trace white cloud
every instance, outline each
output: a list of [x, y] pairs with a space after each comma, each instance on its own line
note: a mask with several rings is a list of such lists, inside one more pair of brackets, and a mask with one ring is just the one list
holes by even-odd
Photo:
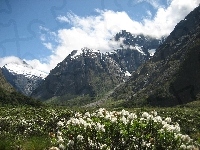
[[47, 49], [52, 50], [53, 48], [52, 44], [50, 43], [43, 43], [43, 44]]
[[47, 63], [43, 63], [40, 61], [36, 59], [32, 59], [34, 60], [24, 60], [35, 69], [48, 73], [49, 73], [49, 72], [52, 68], [52, 66]]
[[160, 1], [164, 1], [162, 0], [134, 0], [134, 4], [143, 3], [141, 2], [146, 2], [153, 6], [156, 10], [157, 9], [161, 7]]
[[10, 56], [6, 57], [0, 58], [0, 67], [2, 67], [6, 64], [12, 63], [21, 64], [23, 63], [23, 61], [17, 57], [13, 56]]
[[[144, 20], [144, 26], [143, 30], [146, 34], [158, 37], [169, 35], [169, 34], [174, 28], [177, 23], [183, 19], [184, 19], [185, 16], [196, 7], [197, 7], [200, 1], [198, 0], [185, 1], [181, 0], [173, 0], [170, 5], [166, 9], [164, 8], [159, 8], [155, 17], [153, 20], [145, 19]], [[152, 31], [152, 35], [151, 33]]]
[[41, 34], [40, 39], [41, 41], [45, 41], [46, 39], [45, 34]]
[[67, 17], [63, 16], [59, 16], [58, 18], [57, 16], [57, 20], [61, 22], [65, 22], [70, 23], [70, 21]]
[[147, 13], [147, 18], [151, 18], [150, 19], [152, 18], [152, 14], [151, 11], [148, 10], [146, 13]]
[[141, 22], [139, 22], [131, 19], [126, 12], [115, 12], [111, 10], [102, 10], [96, 9], [98, 15], [92, 16], [82, 17], [72, 13], [69, 13], [65, 16], [60, 16], [56, 19], [64, 23], [70, 23], [72, 27], [67, 29], [61, 29], [56, 32], [53, 32], [46, 28], [41, 26], [40, 29], [43, 31], [47, 32], [46, 36], [41, 35], [41, 39], [43, 43], [46, 47], [52, 51], [52, 55], [47, 57], [48, 62], [42, 63], [38, 60], [25, 60], [29, 63], [36, 68], [42, 69], [44, 71], [49, 72], [50, 69], [52, 69], [68, 55], [73, 50], [79, 50], [84, 47], [100, 50], [102, 52], [112, 51], [114, 47], [115, 48], [119, 47], [119, 43], [109, 41], [115, 34], [121, 30], [126, 30], [134, 34], [141, 34], [153, 36], [159, 38], [168, 35], [173, 29], [178, 22], [182, 19], [199, 4], [199, 0], [192, 0], [188, 1], [182, 0], [167, 0], [170, 2], [169, 7], [165, 8], [159, 5], [159, 1], [149, 0], [138, 0], [141, 1], [145, 1], [151, 3], [156, 9], [157, 7], [157, 12], [153, 19], [151, 16], [151, 12], [146, 12], [150, 15]]

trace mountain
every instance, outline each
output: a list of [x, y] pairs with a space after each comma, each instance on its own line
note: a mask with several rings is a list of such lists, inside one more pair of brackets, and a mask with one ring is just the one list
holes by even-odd
[[194, 100], [199, 99], [200, 93], [200, 31], [200, 6], [199, 6], [189, 14], [180, 22], [176, 26], [169, 36], [166, 39], [164, 43], [159, 46], [154, 55], [151, 59], [146, 62], [136, 71], [132, 75], [127, 82], [115, 90], [112, 96], [115, 100], [121, 99], [125, 99], [124, 105], [129, 107], [134, 106], [150, 105], [155, 106], [172, 106], [186, 103]]
[[139, 66], [151, 58], [151, 56], [153, 56], [155, 51], [158, 47], [165, 39], [164, 37], [160, 39], [157, 39], [149, 36], [139, 35], [134, 35], [129, 32], [125, 31], [127, 30], [122, 30], [121, 32], [117, 33], [113, 39], [112, 40], [120, 42], [120, 46], [121, 48], [116, 50], [109, 55], [112, 58], [116, 61], [124, 72], [129, 71], [127, 72], [131, 73], [136, 70]]
[[39, 107], [37, 106], [42, 106], [41, 102], [40, 102], [29, 97], [25, 96], [20, 93], [16, 92], [14, 88], [8, 83], [2, 73], [1, 68], [0, 69], [0, 84], [1, 82], [0, 87], [0, 106], [15, 105], [13, 106], [20, 105], [24, 105], [35, 106]]
[[28, 96], [32, 93], [32, 92], [40, 83], [47, 75], [47, 74], [41, 71], [34, 69], [24, 61], [20, 60], [21, 61], [14, 62], [7, 64], [2, 67], [2, 72], [7, 81], [18, 91]]
[[[75, 99], [80, 96], [82, 100], [83, 97], [92, 98], [100, 97], [112, 89], [116, 86], [123, 82], [129, 77], [131, 72], [136, 70], [139, 66], [151, 57], [152, 53], [159, 45], [162, 41], [158, 39], [142, 36], [144, 35], [134, 35], [124, 30], [114, 36], [113, 41], [120, 43], [120, 48], [110, 53], [102, 53], [98, 51], [87, 48], [83, 48], [82, 50], [75, 50], [53, 69], [50, 73], [36, 90], [32, 94], [33, 97], [38, 98], [44, 100], [50, 99], [50, 101], [61, 101], [66, 104], [66, 100]], [[75, 102], [69, 101], [73, 104]]]
[[60, 63], [55, 67], [41, 84], [33, 93], [32, 96], [45, 100], [54, 97], [65, 96], [65, 99], [69, 99], [73, 97], [88, 95], [91, 97], [95, 97], [100, 95], [115, 87], [118, 84], [123, 81], [124, 74], [118, 64], [111, 58], [107, 54], [103, 54], [97, 51], [92, 50], [87, 48], [83, 48], [81, 53], [79, 54], [77, 50], [72, 51], [70, 55], [68, 56]]

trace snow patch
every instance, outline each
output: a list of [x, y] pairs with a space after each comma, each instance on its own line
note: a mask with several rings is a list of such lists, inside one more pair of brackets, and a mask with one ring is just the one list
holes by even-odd
[[152, 56], [153, 56], [156, 50], [157, 49], [149, 49], [148, 51], [151, 57]]
[[131, 75], [127, 70], [125, 73], [125, 76], [131, 76]]
[[131, 44], [130, 49], [136, 50], [142, 54], [142, 55], [146, 55], [143, 51], [141, 47], [143, 47], [138, 45], [139, 44], [135, 44], [135, 46], [132, 46]]

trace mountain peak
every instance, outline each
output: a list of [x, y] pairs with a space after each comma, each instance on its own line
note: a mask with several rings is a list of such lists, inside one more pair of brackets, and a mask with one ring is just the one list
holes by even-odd
[[2, 70], [2, 72], [7, 81], [20, 92], [21, 92], [26, 95], [30, 95], [31, 93], [39, 84], [47, 75], [46, 73], [35, 69], [24, 61], [22, 60], [18, 60], [6, 64], [1, 68]]

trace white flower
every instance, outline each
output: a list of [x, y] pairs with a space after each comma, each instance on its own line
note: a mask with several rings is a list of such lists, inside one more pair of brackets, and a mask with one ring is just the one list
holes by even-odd
[[104, 125], [102, 125], [99, 123], [97, 123], [95, 127], [96, 130], [99, 131], [105, 132]]
[[112, 117], [111, 120], [112, 123], [117, 122], [117, 118], [116, 117]]
[[180, 132], [180, 127], [178, 123], [177, 122], [174, 126], [174, 131], [176, 132]]
[[79, 117], [78, 118], [82, 116], [78, 111], [76, 114], [75, 112], [75, 117]]
[[157, 116], [153, 118], [154, 122], [162, 122], [162, 118], [159, 116]]
[[171, 121], [171, 118], [169, 117], [168, 117], [164, 120], [168, 123], [172, 122]]
[[147, 121], [152, 120], [153, 116], [151, 115], [150, 114], [147, 118]]
[[107, 119], [111, 120], [111, 116], [108, 112], [105, 117], [105, 119]]
[[194, 148], [194, 146], [192, 145], [188, 145], [187, 148], [189, 150], [193, 150]]
[[191, 138], [187, 135], [182, 135], [182, 140], [186, 142], [190, 142]]
[[121, 112], [121, 114], [122, 116], [129, 115], [129, 112], [123, 109]]
[[83, 125], [87, 122], [81, 118], [79, 118], [79, 124], [83, 124]]
[[68, 144], [67, 145], [69, 146], [74, 145], [74, 141], [73, 140], [69, 140]]
[[63, 135], [62, 134], [62, 132], [58, 131], [57, 134], [59, 136]]
[[66, 147], [62, 144], [60, 144], [59, 147], [60, 150], [64, 150], [65, 148]]
[[83, 136], [82, 135], [78, 135], [77, 138], [80, 142], [81, 141], [83, 140]]
[[91, 124], [86, 122], [84, 125], [85, 130], [87, 127], [91, 128]]
[[97, 114], [98, 117], [104, 117], [103, 112], [99, 111]]
[[164, 125], [168, 123], [164, 121], [163, 121], [161, 122], [163, 126]]
[[71, 123], [75, 125], [79, 125], [80, 123], [79, 119], [75, 118], [71, 118]]
[[108, 145], [104, 144], [100, 146], [100, 149], [106, 148], [107, 146]]
[[143, 118], [147, 118], [149, 115], [147, 112], [143, 112], [142, 116]]
[[64, 126], [64, 123], [61, 121], [60, 120], [57, 124], [59, 127]]
[[127, 124], [127, 119], [123, 116], [122, 115], [121, 121], [125, 124]]
[[163, 128], [169, 131], [171, 130], [171, 126], [168, 124], [164, 124]]
[[52, 147], [48, 150], [58, 150], [60, 149], [56, 147]]
[[153, 114], [155, 116], [157, 116], [157, 112], [154, 110], [150, 113]]
[[128, 117], [126, 118], [130, 120], [137, 119], [137, 115], [134, 113], [130, 113]]
[[151, 145], [151, 143], [146, 143], [146, 147], [150, 147]]
[[175, 138], [177, 139], [182, 137], [182, 134], [178, 133], [177, 135], [175, 132]]
[[97, 113], [98, 116], [100, 117], [104, 117], [104, 115], [103, 115], [106, 111], [106, 109], [104, 108], [100, 108]]
[[91, 147], [95, 146], [95, 145], [91, 139], [89, 138], [88, 137], [88, 142]]
[[58, 143], [63, 143], [64, 141], [62, 137], [60, 136], [58, 136]]
[[90, 117], [90, 113], [88, 112], [86, 112], [85, 115], [86, 117]]
[[87, 118], [88, 123], [89, 122], [92, 122], [91, 118]]
[[179, 147], [184, 150], [186, 149], [186, 145], [183, 144]]

